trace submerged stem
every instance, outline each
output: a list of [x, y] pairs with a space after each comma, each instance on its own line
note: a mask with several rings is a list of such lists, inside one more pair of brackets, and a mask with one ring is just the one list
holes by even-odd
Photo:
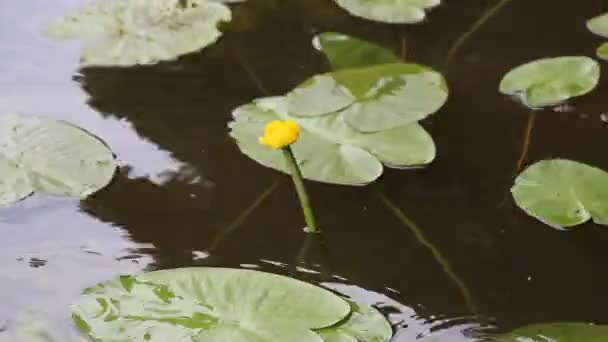
[[456, 56], [460, 49], [471, 36], [477, 31], [488, 21], [497, 14], [499, 13], [502, 8], [508, 4], [512, 0], [500, 0], [496, 5], [492, 7], [486, 12], [466, 31], [462, 34], [459, 38], [451, 47], [448, 51], [444, 64], [444, 72], [446, 75], [453, 58]]
[[401, 39], [400, 54], [401, 58], [403, 61], [407, 61], [407, 37], [405, 31], [405, 29], [404, 28], [401, 34]]
[[536, 117], [536, 113], [532, 110], [528, 115], [528, 117], [524, 137], [523, 135], [522, 150], [520, 156], [517, 162], [515, 172], [515, 177], [522, 168], [527, 158], [534, 126]]
[[231, 224], [227, 226], [219, 232], [212, 242], [211, 246], [209, 247], [208, 252], [214, 251], [221, 243], [226, 237], [230, 235], [240, 227], [245, 221], [259, 206], [270, 194], [276, 190], [279, 185], [281, 181], [276, 179], [271, 185], [266, 188], [254, 201], [252, 204], [243, 210]]
[[255, 72], [252, 67], [240, 58], [238, 58], [238, 60], [241, 66], [245, 71], [251, 80], [258, 89], [264, 96], [268, 96], [271, 94], [265, 86], [261, 79]]
[[282, 150], [291, 174], [294, 185], [299, 198], [307, 228], [306, 231], [310, 233], [319, 233], [319, 229], [317, 227], [312, 209], [307, 192], [306, 191], [302, 175], [296, 160], [290, 147], [286, 145]]
[[471, 313], [478, 315], [479, 313], [470, 291], [465, 283], [454, 271], [448, 260], [444, 257], [439, 249], [426, 237], [421, 229], [399, 208], [382, 192], [378, 191], [377, 194], [382, 201], [398, 219], [401, 223], [410, 229], [419, 243], [428, 248], [431, 253], [438, 264], [440, 264], [447, 276], [451, 279], [455, 286], [459, 289], [463, 296], [467, 307]]

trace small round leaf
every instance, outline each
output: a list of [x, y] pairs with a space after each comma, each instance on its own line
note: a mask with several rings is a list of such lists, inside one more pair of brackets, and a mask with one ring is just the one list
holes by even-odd
[[597, 224], [608, 225], [608, 173], [597, 168], [578, 162], [560, 159], [542, 161], [530, 166], [517, 177], [511, 190], [516, 204], [530, 215], [555, 228], [565, 228], [579, 225], [591, 219]]
[[505, 94], [518, 96], [524, 104], [532, 108], [536, 108], [558, 104], [568, 99], [586, 94], [593, 90], [598, 83], [600, 76], [600, 68], [598, 63], [591, 58], [580, 56], [573, 57], [560, 57], [541, 59], [516, 67], [505, 75], [500, 84], [500, 92]]

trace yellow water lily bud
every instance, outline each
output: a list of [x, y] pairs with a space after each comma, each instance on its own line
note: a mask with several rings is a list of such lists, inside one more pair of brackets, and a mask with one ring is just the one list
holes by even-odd
[[300, 128], [296, 122], [292, 120], [280, 121], [281, 120], [276, 120], [269, 123], [265, 126], [264, 135], [259, 138], [259, 142], [268, 147], [275, 149], [279, 149], [287, 146], [293, 143], [298, 139]]

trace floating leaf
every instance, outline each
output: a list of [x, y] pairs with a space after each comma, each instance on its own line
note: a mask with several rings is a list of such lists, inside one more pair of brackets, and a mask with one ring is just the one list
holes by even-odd
[[127, 341], [132, 342], [159, 342], [240, 341], [263, 342], [289, 341], [298, 342], [322, 342], [321, 338], [314, 330], [331, 326], [344, 319], [351, 310], [347, 302], [333, 293], [313, 285], [285, 277], [257, 271], [216, 268], [186, 268], [153, 272], [133, 277], [129, 287], [123, 286], [124, 281], [114, 280], [99, 284], [86, 290], [73, 308], [73, 315], [79, 327], [97, 341], [102, 342]]
[[128, 66], [140, 64], [152, 64], [162, 61], [172, 60], [182, 55], [197, 51], [215, 42], [222, 35], [216, 26], [221, 22], [231, 21], [231, 13], [228, 7], [218, 2], [203, 0], [189, 0], [182, 4], [181, 0], [98, 0], [87, 5], [51, 25], [48, 31], [49, 36], [60, 39], [82, 39], [86, 41], [82, 56], [82, 64], [89, 66]]
[[589, 30], [595, 34], [596, 34], [605, 38], [608, 38], [608, 13], [606, 13], [591, 19], [587, 22], [587, 26]]
[[330, 114], [341, 108], [346, 107], [342, 113], [345, 121], [356, 130], [363, 132], [377, 132], [394, 128], [418, 121], [440, 109], [446, 102], [448, 95], [446, 82], [440, 74], [426, 67], [415, 64], [395, 63], [356, 69], [345, 69], [335, 72], [317, 76], [305, 82], [287, 95], [290, 113], [297, 116], [309, 116]]
[[376, 0], [372, 1], [368, 0], [335, 0], [337, 4], [346, 10], [352, 15], [375, 21], [398, 24], [411, 23], [416, 23], [424, 20], [426, 15], [425, 11], [430, 9], [440, 4], [440, 0]]
[[116, 167], [115, 159], [111, 151], [100, 140], [81, 129], [63, 122], [9, 114], [0, 117], [0, 170], [2, 174], [0, 181], [0, 206], [18, 201], [36, 190], [56, 195], [85, 197], [106, 186], [112, 180]]
[[608, 326], [579, 323], [553, 323], [549, 324], [541, 324], [528, 326], [517, 329], [511, 332], [492, 339], [485, 340], [485, 342], [604, 342], [608, 340]]
[[517, 205], [529, 214], [547, 224], [556, 228], [571, 227], [585, 222], [592, 218], [596, 224], [608, 225], [608, 174], [602, 170], [585, 164], [568, 160], [556, 159], [542, 161], [530, 166], [517, 177], [511, 191]]
[[517, 67], [505, 75], [500, 84], [500, 91], [505, 94], [519, 96], [524, 104], [533, 108], [558, 104], [570, 98], [583, 95], [593, 90], [598, 83], [600, 75], [599, 64], [591, 58], [579, 56], [573, 57], [560, 57], [541, 59]]
[[297, 117], [288, 112], [288, 100], [284, 97], [274, 97], [257, 100], [253, 103], [237, 108], [234, 112], [235, 120], [230, 123], [231, 135], [237, 142], [242, 152], [263, 165], [287, 173], [289, 169], [282, 153], [262, 146], [257, 140], [262, 134], [266, 123], [273, 120], [295, 120], [301, 127], [300, 137], [292, 148], [305, 178], [322, 182], [350, 185], [358, 185], [370, 183], [379, 177], [383, 170], [382, 164], [392, 167], [420, 166], [431, 162], [435, 156], [435, 147], [432, 139], [419, 124], [413, 123], [377, 133], [362, 133], [353, 129], [345, 122], [342, 112], [313, 117]]
[[342, 69], [359, 68], [382, 64], [398, 63], [401, 60], [392, 51], [363, 40], [343, 34], [331, 32], [328, 32], [317, 35], [313, 40], [313, 46], [327, 57], [334, 71]]
[[596, 52], [598, 57], [605, 60], [608, 60], [608, 43], [605, 43], [598, 47], [597, 52]]
[[388, 342], [392, 336], [392, 329], [390, 324], [381, 313], [374, 308], [368, 305], [351, 302], [352, 312], [351, 316], [342, 324], [320, 330], [319, 333], [325, 342], [356, 342], [360, 341], [367, 342]]

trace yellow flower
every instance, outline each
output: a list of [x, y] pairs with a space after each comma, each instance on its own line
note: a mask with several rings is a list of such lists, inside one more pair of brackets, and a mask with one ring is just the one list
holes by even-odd
[[298, 139], [300, 128], [296, 122], [292, 120], [280, 121], [281, 120], [276, 120], [269, 123], [265, 126], [264, 135], [258, 139], [261, 144], [274, 149], [279, 149], [287, 146], [293, 143]]

